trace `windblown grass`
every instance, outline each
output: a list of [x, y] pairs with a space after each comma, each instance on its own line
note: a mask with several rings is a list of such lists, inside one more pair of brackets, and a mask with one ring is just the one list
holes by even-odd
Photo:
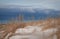
[[[11, 22], [7, 24], [0, 24], [0, 33], [1, 31], [2, 33], [1, 34], [0, 39], [4, 39], [7, 34], [11, 32], [14, 33], [16, 29], [20, 28], [24, 28], [26, 26], [44, 26], [42, 30], [43, 31], [50, 28], [58, 28], [58, 30], [56, 34], [58, 37], [58, 39], [60, 39], [60, 18], [56, 19], [50, 18], [51, 19], [43, 20], [39, 20], [35, 22], [36, 21], [29, 22], [25, 22], [27, 23], [23, 22], [22, 23], [20, 22]], [[3, 31], [5, 32], [2, 32], [2, 31]]]

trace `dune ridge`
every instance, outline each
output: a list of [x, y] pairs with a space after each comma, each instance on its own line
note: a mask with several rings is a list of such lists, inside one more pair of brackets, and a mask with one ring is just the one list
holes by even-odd
[[41, 20], [28, 22], [11, 22], [7, 24], [2, 25], [4, 24], [0, 24], [0, 26], [2, 26], [0, 30], [1, 35], [0, 38], [1, 39], [5, 39], [5, 38], [10, 32], [10, 36], [9, 34], [8, 38], [13, 35], [18, 28], [23, 28], [27, 26], [43, 26], [42, 31], [43, 31], [53, 28], [57, 28], [58, 29], [56, 33], [52, 34], [52, 35], [56, 34], [57, 35], [57, 39], [60, 39], [60, 18], [56, 19], [48, 18], [50, 19], [45, 20]]

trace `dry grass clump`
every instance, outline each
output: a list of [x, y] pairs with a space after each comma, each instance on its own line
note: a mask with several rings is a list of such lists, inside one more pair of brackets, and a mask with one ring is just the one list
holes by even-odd
[[43, 21], [39, 21], [41, 20], [34, 22], [36, 21], [32, 22], [28, 22], [24, 23], [24, 22], [21, 23], [17, 22], [13, 22], [3, 25], [0, 24], [0, 32], [3, 31], [5, 31], [1, 33], [0, 39], [4, 39], [8, 33], [13, 33], [11, 35], [14, 33], [17, 28], [24, 28], [26, 26], [44, 26], [42, 30], [45, 30], [51, 28], [58, 28], [58, 30], [56, 34], [58, 37], [58, 39], [60, 39], [60, 18], [56, 19], [53, 19], [51, 18]]
[[42, 30], [45, 30], [51, 28], [57, 28], [58, 29], [57, 33], [56, 31], [57, 39], [60, 39], [60, 18], [56, 19], [50, 19], [45, 21], [46, 26], [42, 28], [44, 29]]

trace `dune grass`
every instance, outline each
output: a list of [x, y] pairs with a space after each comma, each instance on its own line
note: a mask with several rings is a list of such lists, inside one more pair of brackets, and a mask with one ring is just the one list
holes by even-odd
[[[37, 25], [40, 26], [44, 26], [43, 30], [45, 30], [51, 28], [59, 28], [57, 33], [58, 39], [60, 39], [60, 18], [56, 19], [50, 19], [52, 18], [45, 20], [41, 20], [28, 22], [21, 22], [23, 23], [19, 22], [11, 22], [7, 24], [0, 24], [0, 33], [1, 31], [5, 31], [2, 35], [1, 34], [2, 38], [0, 36], [0, 39], [4, 39], [7, 34], [11, 32], [14, 33], [17, 28], [24, 28], [25, 26], [29, 26], [29, 25], [33, 26]], [[52, 22], [53, 21], [55, 22]]]

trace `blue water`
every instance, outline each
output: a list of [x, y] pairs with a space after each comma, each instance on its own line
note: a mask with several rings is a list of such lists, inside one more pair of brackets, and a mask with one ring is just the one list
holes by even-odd
[[51, 17], [52, 18], [60, 18], [60, 11], [53, 10], [47, 9], [49, 11], [47, 15], [45, 11], [44, 13], [44, 10], [38, 10], [34, 9], [35, 12], [34, 13], [32, 12], [26, 11], [28, 10], [22, 11], [21, 10], [16, 8], [10, 9], [4, 8], [0, 8], [0, 23], [5, 23], [12, 19], [13, 17], [14, 21], [17, 17], [17, 19], [18, 20], [17, 16], [18, 18], [19, 15], [23, 15], [24, 16], [24, 20], [27, 21], [28, 20], [32, 20], [32, 15], [34, 18], [34, 20], [39, 20], [46, 19]]

